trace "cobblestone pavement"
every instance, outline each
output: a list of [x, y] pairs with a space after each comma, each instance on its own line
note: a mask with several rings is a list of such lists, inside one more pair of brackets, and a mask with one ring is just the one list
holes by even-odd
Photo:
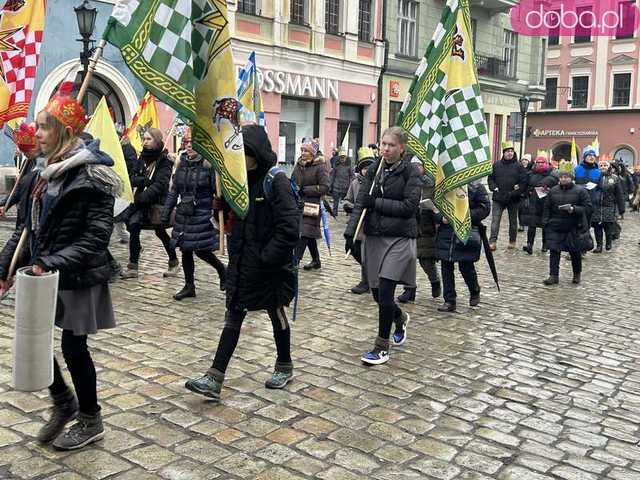
[[[198, 298], [177, 303], [170, 297], [181, 285], [181, 278], [163, 280], [164, 256], [154, 235], [145, 231], [141, 279], [117, 283], [112, 287], [119, 327], [96, 335], [91, 341], [107, 434], [96, 446], [73, 453], [59, 453], [33, 442], [49, 406], [46, 392], [26, 395], [10, 388], [13, 297], [0, 306], [0, 479], [174, 479], [378, 479], [543, 480], [640, 479], [640, 366], [637, 359], [640, 352], [639, 299], [635, 290], [640, 264], [640, 216], [628, 214], [621, 242], [611, 253], [587, 256], [582, 286], [571, 286], [569, 261], [563, 260], [560, 287], [542, 287], [549, 260], [538, 251], [532, 256], [500, 246], [496, 253], [503, 292], [497, 293], [483, 260], [481, 264], [482, 305], [476, 309], [466, 308], [466, 288], [459, 296], [459, 314], [440, 314], [422, 286], [416, 304], [407, 307], [412, 316], [407, 344], [393, 349], [389, 364], [366, 369], [359, 361], [360, 354], [371, 346], [376, 332], [376, 310], [369, 296], [353, 296], [347, 291], [358, 279], [358, 268], [342, 256], [342, 220], [334, 227], [334, 258], [323, 248], [323, 270], [301, 273], [303, 295], [292, 338], [295, 379], [285, 391], [267, 391], [262, 385], [273, 367], [274, 349], [269, 320], [262, 314], [249, 314], [229, 372], [221, 404], [209, 403], [183, 389], [185, 377], [201, 374], [208, 366], [222, 326], [223, 300], [214, 272], [201, 262], [197, 263]], [[125, 259], [124, 247], [113, 245], [117, 258]], [[7, 238], [9, 223], [0, 226], [0, 238]]]

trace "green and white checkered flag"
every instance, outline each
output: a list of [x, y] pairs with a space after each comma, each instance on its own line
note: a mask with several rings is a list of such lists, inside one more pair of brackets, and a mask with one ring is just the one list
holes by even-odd
[[408, 148], [423, 164], [427, 173], [435, 179], [434, 203], [448, 220], [461, 240], [466, 242], [471, 230], [471, 226], [466, 185], [491, 173], [492, 166], [488, 133], [483, 110], [483, 105], [475, 65], [474, 52], [470, 32], [469, 0], [448, 0], [438, 26], [417, 71], [401, 112], [399, 123], [409, 134]]

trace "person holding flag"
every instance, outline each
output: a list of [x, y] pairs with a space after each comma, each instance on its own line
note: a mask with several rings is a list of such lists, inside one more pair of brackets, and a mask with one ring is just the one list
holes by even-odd
[[378, 333], [372, 349], [361, 356], [362, 363], [373, 365], [386, 363], [389, 359], [389, 353], [391, 329], [395, 325], [392, 341], [394, 345], [403, 345], [407, 338], [407, 326], [410, 316], [400, 309], [395, 301], [395, 291], [398, 284], [415, 287], [416, 277], [418, 222], [417, 215], [421, 194], [422, 184], [418, 168], [411, 163], [411, 157], [406, 155], [407, 135], [400, 127], [391, 127], [383, 133], [381, 143], [382, 158], [378, 160], [368, 169], [366, 179], [359, 191], [353, 211], [344, 234], [346, 252], [352, 251], [363, 216], [365, 240], [363, 260], [366, 266], [369, 285], [378, 307]]

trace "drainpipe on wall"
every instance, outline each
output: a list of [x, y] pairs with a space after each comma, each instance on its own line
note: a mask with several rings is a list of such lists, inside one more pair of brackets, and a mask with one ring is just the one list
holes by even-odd
[[382, 31], [384, 47], [384, 59], [379, 78], [377, 92], [378, 105], [377, 114], [377, 142], [379, 142], [381, 134], [382, 108], [382, 100], [383, 96], [384, 80], [383, 78], [388, 66], [388, 62], [389, 42], [386, 36], [387, 6], [388, 0], [382, 0], [383, 4], [382, 19]]

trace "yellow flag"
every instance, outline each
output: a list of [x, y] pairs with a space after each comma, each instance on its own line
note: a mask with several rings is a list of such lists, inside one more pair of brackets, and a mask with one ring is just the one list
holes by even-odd
[[133, 203], [133, 195], [126, 164], [122, 150], [114, 124], [109, 111], [106, 100], [103, 96], [99, 103], [85, 130], [95, 138], [100, 140], [100, 149], [111, 157], [115, 162], [113, 168], [123, 182], [124, 187], [123, 192], [119, 200], [128, 203]]
[[130, 124], [123, 134], [123, 137], [127, 137], [136, 151], [140, 154], [143, 144], [143, 136], [146, 130], [150, 128], [159, 128], [159, 122], [155, 99], [148, 91], [140, 103], [138, 108], [132, 119]]
[[576, 143], [575, 138], [576, 137], [572, 138], [571, 151], [571, 161], [574, 167], [577, 166], [578, 162], [577, 146]]

